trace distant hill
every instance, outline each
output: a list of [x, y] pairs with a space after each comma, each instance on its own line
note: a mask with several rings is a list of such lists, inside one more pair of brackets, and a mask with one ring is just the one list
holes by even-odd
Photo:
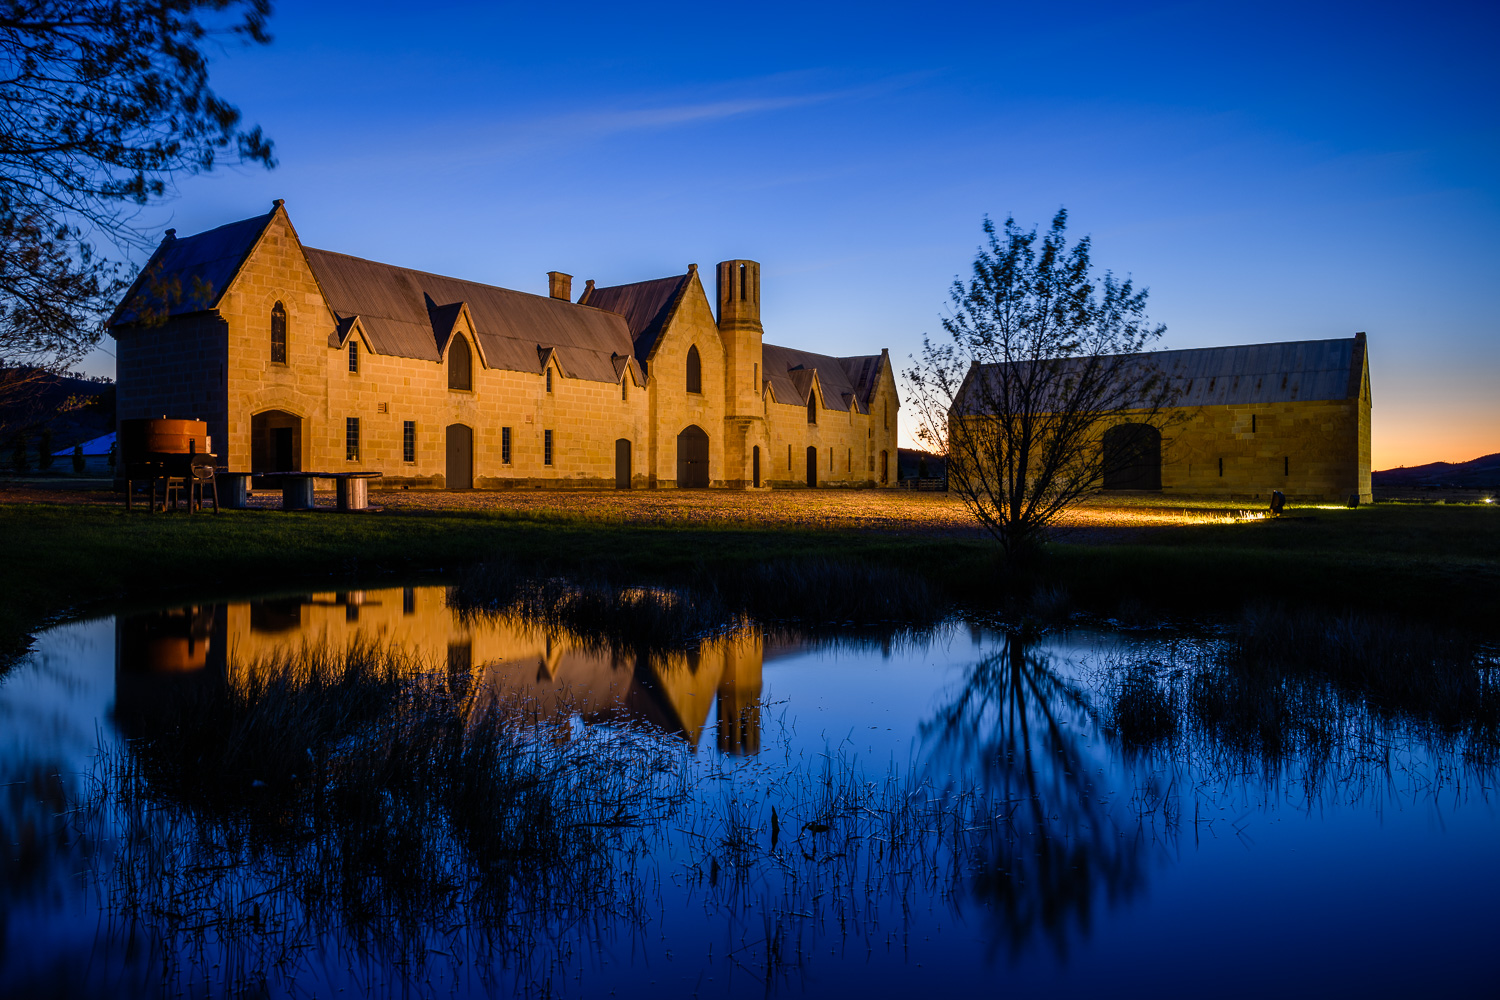
[[1379, 487], [1412, 487], [1433, 486], [1479, 488], [1500, 488], [1500, 452], [1462, 463], [1437, 462], [1415, 467], [1402, 467], [1372, 473], [1372, 485]]
[[65, 449], [112, 431], [115, 423], [115, 388], [114, 383], [20, 368], [0, 368], [0, 462], [9, 464], [11, 450], [19, 439], [26, 447], [39, 446], [42, 432], [51, 432], [51, 449]]

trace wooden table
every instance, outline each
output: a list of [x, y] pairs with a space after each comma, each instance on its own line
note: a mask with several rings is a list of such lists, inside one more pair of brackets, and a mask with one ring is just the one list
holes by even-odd
[[336, 485], [336, 509], [341, 512], [350, 512], [368, 509], [368, 480], [383, 476], [380, 472], [357, 471], [336, 473], [306, 471], [259, 473], [261, 477], [279, 480], [282, 486], [283, 510], [314, 510], [314, 481], [320, 479], [333, 479]]

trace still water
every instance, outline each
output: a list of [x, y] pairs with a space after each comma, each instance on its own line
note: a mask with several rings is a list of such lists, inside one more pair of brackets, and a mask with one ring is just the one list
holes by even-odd
[[[745, 627], [674, 650], [629, 650], [511, 618], [458, 615], [440, 587], [291, 596], [68, 624], [42, 635], [33, 654], [0, 681], [0, 996], [469, 996], [910, 995], [933, 987], [1121, 994], [1308, 995], [1495, 995], [1493, 903], [1500, 895], [1494, 770], [1464, 746], [1346, 706], [1322, 739], [1278, 756], [1185, 730], [1147, 746], [1120, 738], [1109, 708], [1122, 671], [1143, 670], [1166, 683], [1214, 652], [1209, 630], [1070, 628], [1024, 638], [974, 621], [845, 636]], [[212, 678], [229, 682], [311, 647], [337, 650], [373, 640], [469, 691], [467, 704], [522, 700], [547, 745], [599, 745], [599, 754], [655, 754], [657, 778], [680, 797], [616, 841], [606, 879], [564, 908], [512, 904], [494, 928], [476, 930], [474, 901], [454, 882], [452, 900], [419, 912], [357, 912], [348, 899], [314, 898], [278, 870], [299, 847], [237, 844], [234, 863], [204, 864], [190, 842], [203, 831], [163, 804], [130, 815], [110, 809], [100, 759], [128, 762], [165, 701]], [[195, 901], [205, 885], [234, 881], [235, 921]], [[140, 887], [174, 864], [196, 866], [143, 906]], [[940, 803], [903, 827], [891, 817], [912, 802]]]

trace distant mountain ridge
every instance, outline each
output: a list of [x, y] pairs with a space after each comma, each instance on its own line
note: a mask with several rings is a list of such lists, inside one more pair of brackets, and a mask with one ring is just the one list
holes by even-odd
[[1405, 467], [1374, 472], [1372, 478], [1372, 485], [1391, 487], [1442, 486], [1479, 488], [1500, 487], [1500, 452], [1461, 463], [1437, 462], [1409, 468]]

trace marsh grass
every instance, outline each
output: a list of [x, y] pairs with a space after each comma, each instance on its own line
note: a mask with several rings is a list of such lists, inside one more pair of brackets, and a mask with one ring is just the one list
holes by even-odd
[[162, 938], [164, 962], [205, 953], [201, 937], [210, 930], [219, 949], [252, 949], [255, 978], [294, 961], [331, 929], [398, 964], [422, 966], [447, 927], [479, 935], [495, 960], [527, 966], [548, 932], [581, 921], [632, 917], [643, 897], [633, 874], [641, 829], [655, 829], [684, 799], [678, 750], [628, 727], [574, 731], [538, 725], [527, 705], [489, 702], [391, 648], [359, 644], [343, 654], [307, 647], [297, 656], [236, 667], [226, 677], [159, 705], [146, 732], [99, 761], [89, 812], [98, 828], [114, 830], [120, 846], [109, 869], [99, 874], [115, 913], [150, 924]]
[[1258, 605], [1244, 612], [1225, 637], [1195, 645], [1168, 664], [1156, 659], [1116, 663], [1103, 685], [1102, 714], [1107, 729], [1129, 747], [1171, 746], [1180, 738], [1272, 761], [1298, 755], [1311, 760], [1327, 760], [1352, 743], [1377, 739], [1416, 740], [1435, 746], [1459, 745], [1472, 760], [1493, 760], [1500, 749], [1500, 679], [1493, 654], [1464, 634], [1398, 620]]
[[[1336, 789], [1352, 802], [1405, 766], [1424, 786], [1452, 748], [1493, 747], [1493, 666], [1473, 646], [1376, 622], [1318, 621], [1271, 609], [1246, 616], [1233, 631], [1180, 644], [1153, 658], [1119, 657], [1087, 685], [1061, 672], [1043, 648], [1045, 622], [1029, 617], [968, 668], [920, 734], [930, 758], [873, 764], [844, 742], [815, 753], [795, 748], [786, 717], [765, 727], [764, 751], [747, 759], [695, 754], [663, 734], [614, 722], [601, 726], [510, 699], [388, 646], [314, 647], [229, 669], [156, 703], [122, 749], [99, 757], [92, 794], [57, 809], [86, 851], [89, 873], [120, 935], [145, 929], [171, 982], [217, 977], [219, 992], [308, 990], [336, 993], [345, 963], [426, 994], [473, 973], [499, 991], [541, 996], [571, 991], [588, 959], [620, 938], [645, 946], [667, 900], [687, 899], [733, 943], [725, 959], [765, 990], [792, 983], [828, 948], [895, 948], [924, 911], [975, 912], [997, 948], [1019, 955], [1042, 936], [1062, 955], [1104, 905], [1130, 899], [1146, 884], [1152, 852], [1171, 853], [1205, 800], [1231, 799], [1252, 779], [1269, 788], [1294, 771], [1305, 789]], [[606, 580], [533, 579], [497, 563], [468, 576], [449, 598], [464, 614], [507, 615], [609, 648], [688, 645], [727, 630], [757, 628], [811, 644], [912, 642], [913, 629], [872, 624], [932, 612], [926, 596], [815, 598], [850, 571], [837, 561], [816, 561], [788, 576], [753, 570], [703, 589], [615, 587]], [[1118, 790], [1095, 784], [1109, 746], [1126, 748]], [[1422, 739], [1442, 748], [1433, 767], [1419, 759]]]

